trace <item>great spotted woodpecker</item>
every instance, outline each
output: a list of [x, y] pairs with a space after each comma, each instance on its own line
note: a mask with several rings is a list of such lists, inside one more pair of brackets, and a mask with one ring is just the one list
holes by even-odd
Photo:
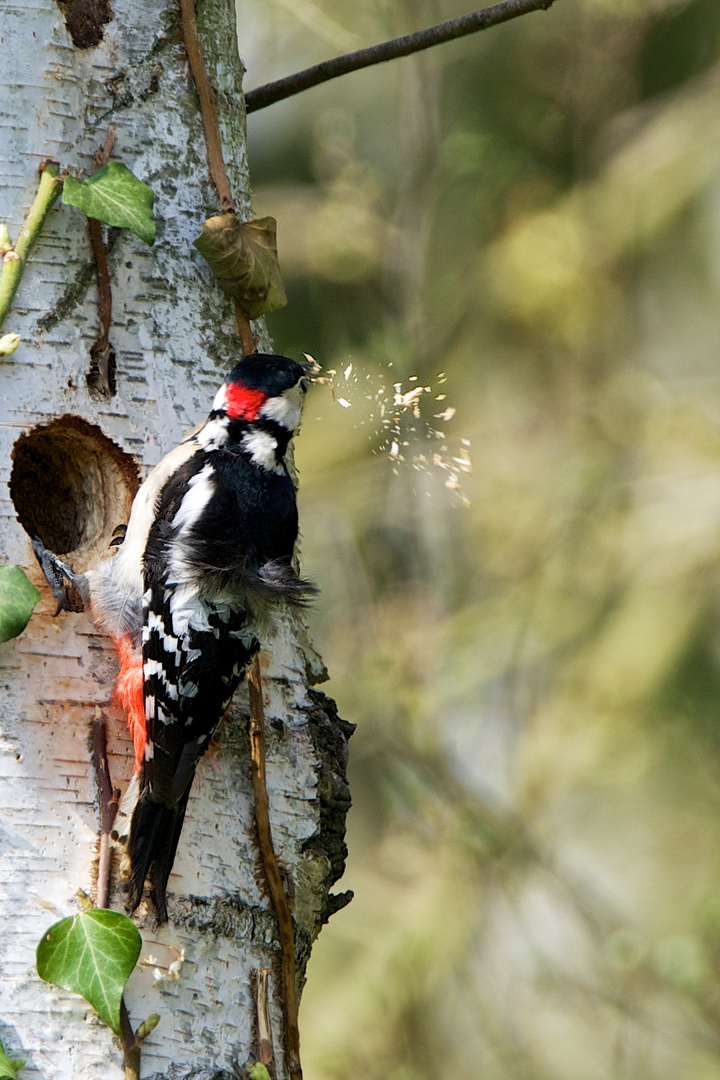
[[243, 358], [223, 381], [204, 425], [169, 453], [150, 473], [138, 491], [117, 554], [86, 575], [77, 575], [35, 539], [35, 551], [58, 599], [62, 594], [62, 576], [76, 585], [97, 626], [114, 637], [121, 663], [115, 696], [125, 709], [135, 749], [137, 799], [131, 816], [127, 847], [129, 862], [127, 906], [132, 913], [139, 905], [147, 879], [158, 922], [167, 921], [166, 888], [178, 844], [195, 769], [263, 637], [271, 610], [281, 601], [300, 602], [314, 589], [297, 575], [291, 563], [298, 530], [295, 490], [284, 459], [298, 425], [310, 367], [280, 356], [255, 354]]

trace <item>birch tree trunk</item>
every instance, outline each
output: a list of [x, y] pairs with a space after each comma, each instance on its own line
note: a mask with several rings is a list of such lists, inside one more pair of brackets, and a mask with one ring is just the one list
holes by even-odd
[[[209, 180], [197, 96], [188, 72], [175, 3], [159, 0], [78, 0], [0, 0], [0, 216], [16, 239], [37, 186], [37, 166], [45, 157], [87, 172], [111, 125], [118, 136], [114, 155], [153, 187], [159, 235], [152, 250], [126, 231], [109, 234], [113, 303], [112, 342], [117, 352], [117, 394], [102, 398], [88, 389], [89, 350], [98, 333], [97, 293], [84, 216], [69, 206], [52, 210], [2, 332], [17, 331], [24, 339], [17, 352], [0, 363], [0, 545], [4, 559], [23, 566], [42, 589], [42, 599], [24, 635], [0, 647], [0, 1035], [9, 1056], [28, 1058], [23, 1077], [117, 1080], [124, 1074], [117, 1042], [82, 999], [41, 982], [34, 971], [35, 948], [47, 925], [78, 910], [77, 889], [93, 895], [99, 806], [89, 748], [89, 726], [99, 711], [108, 721], [112, 782], [124, 790], [132, 770], [130, 743], [121, 717], [111, 706], [116, 661], [113, 649], [82, 613], [52, 617], [55, 604], [35, 565], [27, 533], [37, 531], [47, 545], [81, 571], [107, 556], [113, 528], [126, 521], [139, 470], [140, 476], [205, 415], [223, 375], [240, 358], [231, 311], [191, 244], [205, 217], [220, 210]], [[169, 888], [170, 924], [154, 931], [149, 917], [138, 919], [144, 941], [140, 965], [131, 978], [125, 998], [134, 1024], [156, 1011], [162, 1022], [143, 1046], [143, 1078], [220, 1077], [257, 1056], [252, 970], [270, 968], [273, 1031], [280, 1079], [284, 1078], [277, 925], [263, 890], [254, 837], [245, 693], [239, 692], [233, 715], [221, 730], [219, 748], [200, 763]], [[269, 793], [276, 851], [293, 882], [299, 979], [322, 920], [342, 901], [327, 894], [342, 871], [344, 818], [349, 801], [343, 770], [349, 726], [338, 721], [331, 702], [310, 687], [324, 672], [300, 625], [287, 618], [274, 629], [264, 654]], [[227, 166], [239, 213], [250, 217], [241, 80], [232, 0], [203, 0], [197, 12], [201, 41], [216, 90]], [[166, 966], [185, 951], [179, 980], [154, 982], [152, 968]], [[111, 906], [122, 908], [122, 895], [116, 887]]]

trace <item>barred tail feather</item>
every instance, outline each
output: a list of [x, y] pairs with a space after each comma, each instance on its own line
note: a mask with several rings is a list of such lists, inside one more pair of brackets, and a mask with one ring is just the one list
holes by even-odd
[[166, 821], [168, 831], [150, 863], [148, 874], [151, 894], [158, 922], [167, 922], [166, 893], [167, 883], [171, 872], [184, 822], [189, 793], [189, 787], [173, 810], [168, 809]]
[[142, 794], [134, 810], [127, 847], [129, 862], [127, 909], [130, 913], [134, 912], [141, 902], [145, 880], [149, 879], [151, 894], [158, 922], [163, 923], [167, 921], [166, 890], [184, 820], [189, 792], [189, 788], [177, 805], [170, 806], [153, 798], [147, 791]]
[[163, 803], [153, 801], [145, 792], [137, 802], [132, 817], [127, 847], [127, 854], [129, 861], [127, 909], [132, 913], [139, 906], [142, 896], [146, 874], [156, 848], [167, 831], [163, 826], [168, 810]]

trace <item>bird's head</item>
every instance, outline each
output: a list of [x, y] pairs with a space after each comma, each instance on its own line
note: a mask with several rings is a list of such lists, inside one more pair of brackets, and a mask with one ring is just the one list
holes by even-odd
[[231, 371], [216, 394], [208, 420], [196, 437], [207, 449], [218, 449], [235, 445], [248, 454], [256, 464], [272, 471], [282, 471], [281, 462], [290, 440], [299, 427], [303, 402], [309, 379], [315, 368], [314, 363], [302, 364], [278, 355], [254, 353], [243, 358]]
[[312, 368], [312, 364], [301, 364], [282, 356], [255, 353], [243, 358], [228, 375], [219, 390], [213, 403], [211, 418], [218, 415], [225, 415], [231, 420], [241, 420], [250, 424], [273, 421], [293, 434], [299, 425], [303, 400]]

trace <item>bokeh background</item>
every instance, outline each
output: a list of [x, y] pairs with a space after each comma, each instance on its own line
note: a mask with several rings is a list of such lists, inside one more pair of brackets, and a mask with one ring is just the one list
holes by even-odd
[[[551, 11], [330, 83], [248, 118], [255, 211], [275, 215], [289, 304], [268, 321], [279, 352], [314, 355], [332, 382], [312, 388], [299, 447], [304, 569], [323, 589], [310, 618], [342, 715], [358, 725], [351, 747], [350, 859], [342, 887], [355, 889], [355, 901], [332, 919], [315, 946], [302, 1008], [304, 1063], [307, 1080], [713, 1080], [720, 1077], [720, 8], [717, 0], [557, 0]], [[468, 12], [472, 5], [453, 0], [238, 0], [240, 42], [250, 88], [328, 57]]]

